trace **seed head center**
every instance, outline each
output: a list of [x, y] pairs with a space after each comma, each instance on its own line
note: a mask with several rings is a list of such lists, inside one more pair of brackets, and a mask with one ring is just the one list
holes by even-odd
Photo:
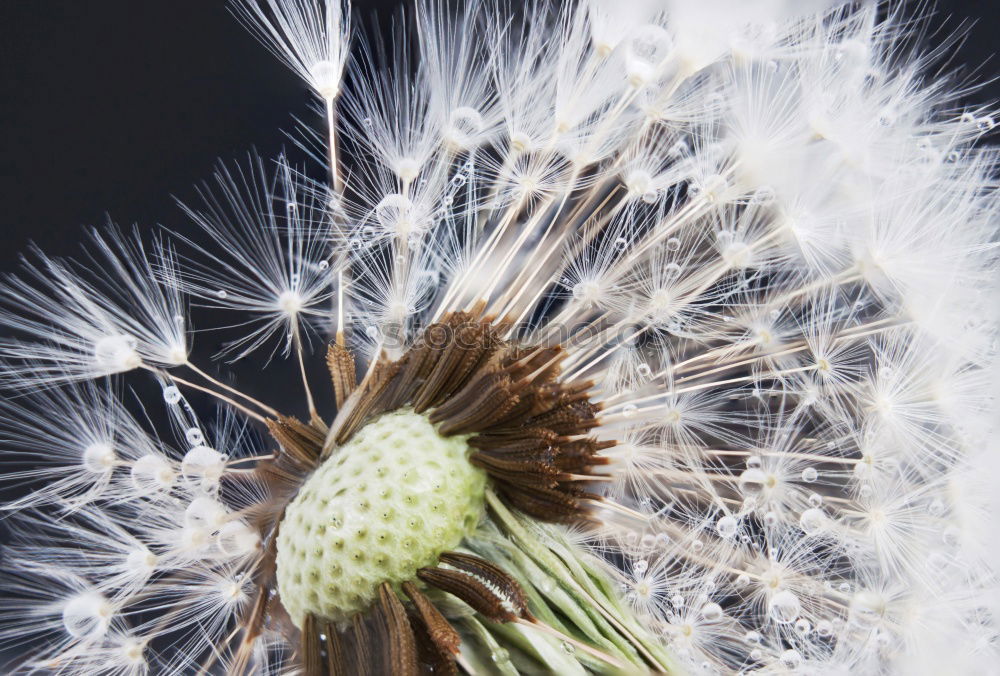
[[485, 473], [468, 462], [469, 447], [464, 436], [442, 437], [425, 416], [404, 408], [380, 416], [362, 428], [310, 476], [286, 510], [277, 539], [277, 582], [281, 601], [299, 627], [308, 613], [340, 622], [365, 609], [377, 598], [377, 588], [384, 580], [394, 584], [413, 579], [418, 568], [435, 565], [439, 553], [456, 547], [464, 536], [475, 528], [483, 512]]

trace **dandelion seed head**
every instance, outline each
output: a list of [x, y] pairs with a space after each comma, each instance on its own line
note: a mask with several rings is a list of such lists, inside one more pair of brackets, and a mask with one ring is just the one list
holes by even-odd
[[[383, 43], [350, 34], [349, 8], [338, 0], [238, 0], [233, 10], [318, 96], [318, 127], [304, 120], [295, 140], [319, 166], [257, 157], [225, 165], [182, 206], [197, 234], [95, 232], [83, 256], [62, 261], [38, 253], [0, 284], [0, 387], [0, 435], [15, 516], [0, 647], [41, 637], [25, 668], [73, 673], [311, 672], [342, 653], [376, 674], [430, 659], [412, 647], [432, 643], [444, 666], [483, 664], [512, 674], [527, 654], [553, 674], [595, 670], [714, 673], [977, 673], [995, 662], [999, 594], [995, 562], [997, 349], [995, 109], [963, 103], [975, 91], [936, 66], [952, 44], [907, 8], [825, 2], [532, 2], [512, 15], [502, 3], [420, 1]], [[302, 387], [299, 398], [276, 402], [198, 362], [191, 347], [203, 327], [227, 332], [218, 357], [286, 371]], [[224, 412], [204, 412], [202, 395], [218, 400]]]

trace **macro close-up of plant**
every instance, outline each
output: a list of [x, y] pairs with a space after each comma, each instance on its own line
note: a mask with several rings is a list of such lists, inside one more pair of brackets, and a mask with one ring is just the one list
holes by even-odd
[[[33, 246], [0, 283], [0, 452], [7, 542], [0, 550], [0, 643], [8, 674], [297, 674], [310, 676], [461, 674], [989, 674], [999, 665], [998, 499], [998, 152], [989, 139], [999, 118], [978, 83], [948, 59], [961, 34], [938, 31], [923, 3], [762, 0], [411, 1], [384, 35], [366, 28], [359, 0], [231, 0], [231, 15], [309, 88], [310, 107], [287, 137], [297, 153], [223, 161], [166, 226], [90, 228], [78, 256], [52, 256]], [[276, 371], [296, 382], [293, 396], [266, 384]], [[195, 347], [219, 346], [206, 361]]]

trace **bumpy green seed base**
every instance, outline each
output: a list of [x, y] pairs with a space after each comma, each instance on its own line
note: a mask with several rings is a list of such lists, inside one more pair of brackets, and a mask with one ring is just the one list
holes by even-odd
[[486, 474], [468, 463], [466, 437], [442, 437], [425, 417], [407, 408], [383, 415], [365, 426], [330, 458], [303, 485], [295, 499], [288, 506], [277, 538], [277, 580], [281, 601], [299, 627], [308, 613], [340, 622], [370, 606], [377, 596], [377, 586], [385, 580], [394, 584], [413, 579], [418, 568], [435, 564], [440, 553], [453, 548], [476, 527], [483, 513]]

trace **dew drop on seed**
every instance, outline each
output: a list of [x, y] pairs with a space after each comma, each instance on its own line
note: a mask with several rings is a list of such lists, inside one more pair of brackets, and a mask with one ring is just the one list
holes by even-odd
[[668, 250], [672, 251], [676, 251], [680, 249], [681, 243], [680, 238], [672, 237], [666, 240], [666, 246]]
[[96, 639], [102, 637], [107, 631], [112, 613], [110, 605], [103, 596], [95, 592], [84, 592], [72, 598], [63, 608], [62, 619], [65, 630], [73, 637], [79, 639]]
[[812, 628], [810, 622], [804, 618], [799, 618], [795, 623], [794, 628], [797, 634], [804, 637], [810, 635]]
[[801, 475], [802, 481], [807, 483], [811, 483], [817, 480], [818, 476], [818, 471], [812, 467], [808, 467], [802, 471]]
[[615, 239], [614, 244], [615, 248], [619, 251], [624, 251], [628, 246], [628, 242], [624, 237], [619, 237]]
[[756, 631], [750, 630], [745, 633], [744, 638], [747, 643], [756, 644], [760, 642], [762, 637], [760, 633]]
[[172, 405], [177, 404], [181, 399], [181, 391], [175, 386], [168, 386], [163, 389], [163, 397], [165, 402]]
[[815, 508], [819, 507], [823, 504], [823, 500], [822, 496], [816, 493], [811, 493], [808, 497], [808, 501], [811, 506]]
[[648, 567], [648, 561], [644, 559], [641, 559], [634, 562], [633, 569], [636, 575], [641, 575], [647, 571]]
[[799, 524], [801, 529], [807, 534], [814, 534], [820, 531], [824, 527], [826, 518], [824, 513], [819, 508], [811, 508], [806, 510], [800, 515]]
[[652, 374], [652, 369], [648, 364], [644, 363], [637, 366], [637, 372], [640, 377], [645, 378], [649, 378]]
[[770, 600], [768, 604], [768, 612], [772, 620], [779, 624], [788, 624], [794, 621], [800, 614], [801, 605], [798, 599], [794, 593], [788, 590], [782, 590], [774, 595]]
[[329, 262], [324, 260], [319, 262], [318, 266], [319, 270], [324, 271], [328, 269], [329, 267]]
[[679, 264], [675, 263], [668, 263], [664, 268], [664, 272], [665, 278], [669, 280], [673, 280], [679, 278], [682, 272], [682, 268]]
[[691, 544], [691, 548], [693, 552], [700, 552], [704, 547], [704, 543], [700, 540], [694, 540]]
[[982, 132], [990, 131], [994, 128], [995, 124], [994, 120], [988, 116], [984, 116], [976, 120], [976, 125], [978, 129]]
[[655, 204], [658, 199], [658, 192], [655, 190], [648, 190], [642, 194], [641, 198], [644, 203], [649, 204]]
[[738, 479], [738, 486], [741, 493], [745, 496], [751, 496], [759, 494], [763, 489], [766, 478], [763, 472], [759, 469], [755, 468], [750, 468], [741, 473]]
[[746, 460], [746, 465], [748, 469], [759, 469], [762, 465], [762, 461], [760, 457], [756, 455], [749, 455]]
[[793, 649], [788, 649], [781, 653], [780, 658], [779, 658], [783, 666], [788, 669], [797, 669], [801, 664], [802, 658], [799, 652]]
[[628, 404], [622, 407], [622, 416], [627, 418], [631, 417], [635, 414], [637, 410], [637, 406], [634, 404]]
[[750, 201], [752, 204], [759, 205], [768, 205], [774, 202], [776, 197], [774, 189], [769, 186], [760, 186], [753, 194]]
[[215, 295], [219, 299], [225, 299], [229, 296], [228, 295], [227, 291], [223, 290], [218, 290]]
[[730, 538], [735, 535], [738, 527], [737, 520], [732, 516], [727, 515], [720, 518], [716, 523], [716, 530], [721, 537], [726, 538]]
[[670, 598], [671, 605], [677, 608], [682, 608], [684, 605], [684, 598], [680, 595], [675, 595]]
[[190, 445], [195, 446], [202, 444], [204, 440], [204, 436], [199, 427], [191, 427], [186, 430], [185, 435], [186, 440]]
[[704, 619], [711, 622], [720, 620], [723, 615], [723, 611], [720, 605], [711, 601], [702, 606], [701, 610], [701, 614]]

